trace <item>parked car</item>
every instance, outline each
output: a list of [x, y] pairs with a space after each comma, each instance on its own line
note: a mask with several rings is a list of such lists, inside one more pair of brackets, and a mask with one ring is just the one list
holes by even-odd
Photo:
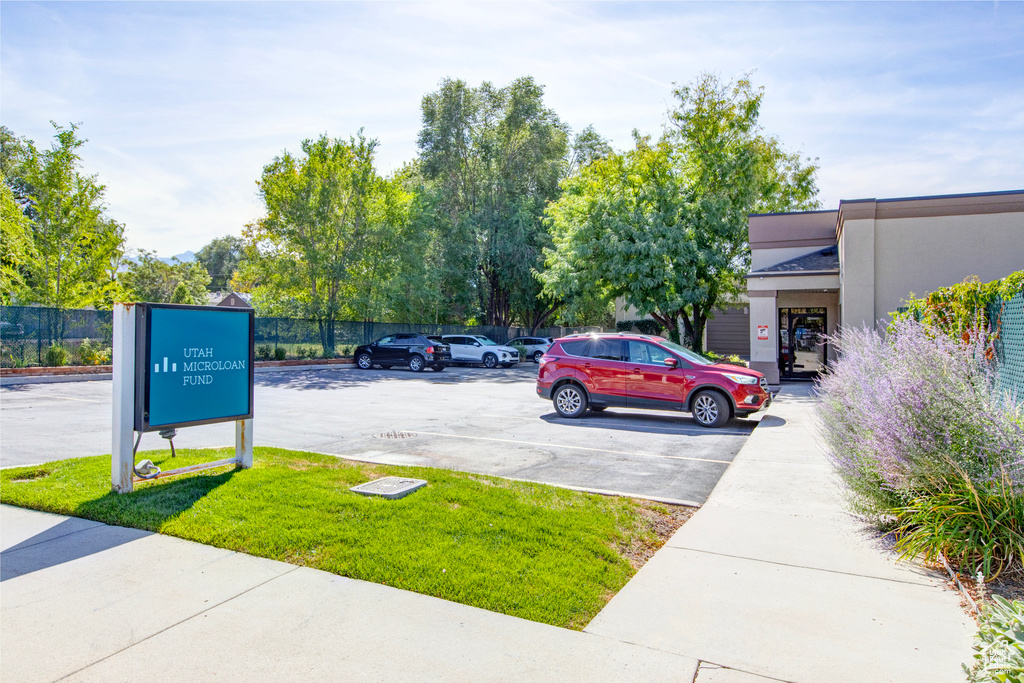
[[518, 337], [509, 341], [507, 345], [510, 346], [520, 345], [526, 348], [526, 357], [532, 359], [534, 363], [539, 363], [541, 357], [550, 347], [554, 340], [550, 337]]
[[414, 333], [400, 333], [383, 337], [370, 344], [357, 347], [354, 353], [356, 365], [362, 369], [369, 369], [375, 365], [385, 369], [398, 365], [404, 365], [414, 372], [421, 372], [426, 366], [437, 372], [443, 371], [451, 362], [451, 353], [449, 347], [438, 338]]
[[689, 411], [697, 424], [706, 427], [720, 427], [733, 417], [745, 417], [768, 406], [772, 399], [763, 373], [734, 365], [716, 364], [679, 345], [660, 337], [637, 334], [593, 334], [589, 335], [572, 335], [557, 340], [541, 359], [536, 388], [537, 394], [543, 399], [551, 399], [558, 414], [568, 418], [578, 418], [589, 410], [598, 412], [610, 407]]
[[450, 347], [453, 363], [481, 363], [488, 368], [493, 368], [500, 365], [507, 368], [519, 362], [519, 354], [517, 350], [508, 346], [498, 344], [486, 336], [476, 335], [445, 335], [441, 338]]
[[24, 333], [24, 328], [22, 324], [13, 323], [6, 321], [0, 321], [0, 337], [7, 338], [12, 338], [21, 337]]

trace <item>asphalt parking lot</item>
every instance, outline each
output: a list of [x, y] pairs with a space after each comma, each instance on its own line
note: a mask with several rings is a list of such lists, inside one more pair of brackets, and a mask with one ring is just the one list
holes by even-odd
[[[572, 421], [557, 416], [550, 402], [539, 399], [535, 392], [536, 364], [525, 363], [511, 369], [450, 368], [443, 372], [413, 373], [403, 369], [362, 371], [354, 368], [256, 373], [254, 440], [257, 445], [307, 450], [378, 463], [438, 467], [691, 504], [703, 503], [756, 424], [758, 415], [712, 431], [695, 425], [688, 414], [614, 409]], [[111, 381], [5, 386], [0, 392], [0, 467], [110, 452]], [[234, 425], [224, 424], [182, 429], [174, 441], [177, 448], [232, 445]], [[154, 433], [144, 435], [140, 450], [165, 448], [167, 444]]]

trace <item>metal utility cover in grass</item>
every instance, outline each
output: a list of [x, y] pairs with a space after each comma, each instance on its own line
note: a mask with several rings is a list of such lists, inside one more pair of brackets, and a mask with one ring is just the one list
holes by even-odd
[[397, 477], [385, 477], [352, 487], [350, 491], [370, 496], [379, 496], [389, 499], [399, 499], [426, 485], [426, 480]]

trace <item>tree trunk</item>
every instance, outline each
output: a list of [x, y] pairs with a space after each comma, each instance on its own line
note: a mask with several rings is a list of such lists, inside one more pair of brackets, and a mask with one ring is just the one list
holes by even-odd
[[[671, 341], [676, 343], [680, 343], [680, 339], [678, 321], [679, 311], [672, 313], [664, 313], [659, 311], [654, 311], [651, 315], [656, 320], [665, 327]], [[685, 321], [685, 312], [683, 314]]]
[[334, 319], [319, 319], [318, 324], [319, 332], [322, 346], [325, 357], [332, 357], [335, 351], [335, 340]]
[[684, 311], [682, 314], [684, 329], [684, 339], [683, 344], [689, 348], [696, 350], [694, 338], [695, 332], [694, 326], [688, 314]]
[[541, 312], [534, 312], [531, 323], [530, 334], [534, 336], [537, 334], [537, 330], [546, 323], [553, 314], [558, 310], [560, 303], [556, 303], [546, 310]]
[[489, 273], [487, 278], [489, 287], [489, 295], [486, 324], [499, 327], [508, 327], [510, 315], [509, 312], [509, 299], [508, 292], [501, 289], [496, 275]]
[[691, 348], [698, 353], [704, 353], [703, 341], [704, 333], [706, 327], [707, 319], [706, 314], [700, 313], [695, 311], [693, 328], [694, 332], [694, 341]]

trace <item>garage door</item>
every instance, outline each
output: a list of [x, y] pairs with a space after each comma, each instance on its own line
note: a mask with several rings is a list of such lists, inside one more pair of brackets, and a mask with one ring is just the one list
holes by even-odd
[[725, 309], [716, 309], [714, 318], [709, 320], [707, 324], [707, 349], [721, 355], [727, 355], [736, 354], [742, 357], [750, 358], [750, 322], [749, 307], [730, 307]]

